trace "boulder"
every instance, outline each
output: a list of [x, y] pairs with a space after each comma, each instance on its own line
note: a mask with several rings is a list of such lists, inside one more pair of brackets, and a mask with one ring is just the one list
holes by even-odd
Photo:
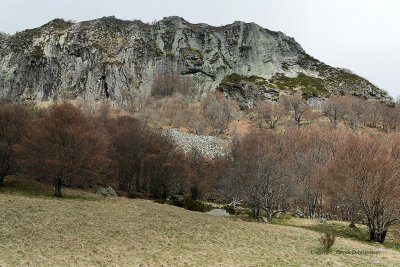
[[180, 202], [185, 200], [183, 199], [185, 199], [183, 195], [176, 194], [176, 195], [171, 196], [170, 200], [171, 199], [173, 201], [178, 201]]
[[296, 211], [292, 214], [294, 217], [301, 218], [305, 218], [305, 217], [304, 213], [298, 210]]
[[110, 186], [107, 188], [105, 188], [101, 187], [97, 189], [96, 194], [99, 194], [105, 196], [117, 196], [117, 194], [114, 189]]
[[207, 212], [207, 214], [220, 217], [228, 217], [231, 215], [224, 209], [212, 209], [211, 211]]

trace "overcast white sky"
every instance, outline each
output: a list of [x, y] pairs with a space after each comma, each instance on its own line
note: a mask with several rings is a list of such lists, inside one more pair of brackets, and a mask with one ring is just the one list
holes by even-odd
[[381, 88], [386, 90], [394, 97], [400, 95], [400, 13], [400, 1], [394, 0], [243, 0], [129, 0], [0, 0], [0, 31], [12, 34], [23, 29], [37, 27], [55, 18], [73, 19], [79, 21], [114, 15], [119, 18], [128, 20], [139, 19], [146, 22], [161, 19], [166, 16], [176, 15], [184, 17], [188, 21], [194, 23], [202, 22], [217, 26], [230, 23], [236, 20], [256, 23], [271, 30], [280, 31], [295, 38], [310, 55], [332, 66], [351, 69], [356, 73], [366, 78]]

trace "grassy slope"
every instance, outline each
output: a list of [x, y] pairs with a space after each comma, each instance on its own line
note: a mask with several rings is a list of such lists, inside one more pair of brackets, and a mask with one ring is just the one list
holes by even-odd
[[[337, 250], [357, 250], [372, 251], [381, 250], [381, 254], [359, 255], [339, 255], [335, 253], [328, 255], [314, 254], [310, 252], [319, 248], [318, 240], [320, 233], [295, 227], [252, 222], [236, 221], [232, 219], [212, 217], [206, 214], [187, 211], [176, 207], [155, 203], [145, 200], [132, 200], [124, 198], [104, 198], [88, 193], [72, 190], [64, 191], [70, 198], [56, 199], [50, 196], [51, 192], [50, 188], [30, 182], [23, 182], [22, 188], [29, 186], [30, 190], [19, 191], [21, 184], [13, 179], [6, 182], [6, 187], [0, 189], [0, 266], [11, 266], [28, 265], [37, 266], [76, 265], [83, 266], [217, 266], [400, 266], [400, 253], [374, 245], [343, 238], [338, 238], [334, 247]], [[36, 194], [39, 188], [44, 189], [44, 194]]]

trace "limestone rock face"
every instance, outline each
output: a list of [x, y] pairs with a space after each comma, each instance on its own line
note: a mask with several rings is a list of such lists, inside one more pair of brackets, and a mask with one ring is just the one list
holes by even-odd
[[[274, 32], [263, 28], [253, 23], [235, 22], [231, 24], [219, 27], [202, 24], [192, 24], [179, 17], [171, 17], [165, 18], [151, 25], [138, 21], [124, 21], [110, 17], [76, 23], [56, 19], [38, 28], [23, 31], [11, 36], [0, 34], [0, 100], [17, 102], [28, 100], [39, 101], [61, 99], [73, 99], [123, 101], [128, 96], [133, 97], [137, 92], [150, 93], [153, 79], [158, 75], [167, 74], [181, 75], [191, 77], [195, 86], [196, 96], [201, 97], [218, 88], [222, 80], [233, 74], [245, 77], [258, 77], [276, 86], [263, 86], [263, 82], [258, 84], [258, 91], [267, 98], [276, 98], [276, 91], [294, 90], [281, 83], [274, 83], [274, 79], [281, 77], [295, 79], [300, 75], [323, 80], [325, 89], [331, 93], [353, 94], [388, 101], [389, 96], [364, 79], [340, 69], [330, 67], [307, 55], [296, 41], [280, 32]], [[243, 90], [252, 90], [252, 86], [245, 86]]]

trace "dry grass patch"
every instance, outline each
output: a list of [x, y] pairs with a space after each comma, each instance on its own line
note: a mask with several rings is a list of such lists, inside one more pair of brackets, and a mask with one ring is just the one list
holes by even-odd
[[[0, 192], [0, 266], [180, 266], [400, 266], [400, 253], [378, 246], [338, 237], [333, 250], [382, 251], [378, 254], [352, 255], [337, 254], [321, 255], [311, 252], [319, 249], [319, 233], [295, 227], [232, 220], [228, 218], [217, 218], [203, 213], [193, 212], [164, 204], [159, 204], [146, 200], [134, 200], [123, 198], [105, 198], [85, 193], [87, 198], [69, 198], [57, 199], [46, 195], [42, 197], [30, 194], [11, 192], [4, 188]], [[77, 194], [83, 192], [69, 189], [66, 194]]]

